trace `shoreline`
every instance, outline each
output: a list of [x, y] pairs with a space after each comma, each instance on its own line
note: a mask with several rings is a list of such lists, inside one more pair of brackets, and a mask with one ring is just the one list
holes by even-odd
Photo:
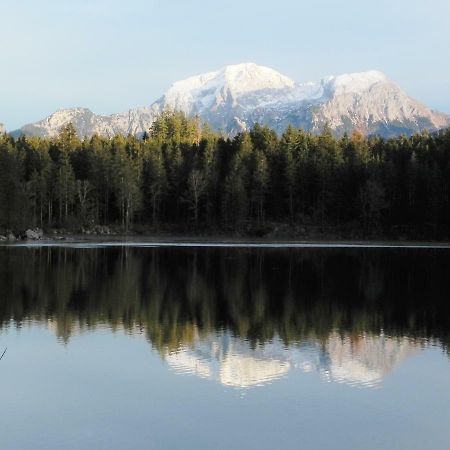
[[164, 247], [209, 248], [292, 248], [375, 248], [450, 249], [450, 242], [418, 241], [407, 240], [359, 239], [300, 239], [278, 238], [253, 238], [225, 236], [166, 235], [144, 235], [140, 236], [132, 235], [72, 235], [68, 234], [57, 236], [45, 236], [41, 239], [28, 239], [13, 241], [0, 241], [0, 247], [70, 247], [74, 248], [93, 247]]

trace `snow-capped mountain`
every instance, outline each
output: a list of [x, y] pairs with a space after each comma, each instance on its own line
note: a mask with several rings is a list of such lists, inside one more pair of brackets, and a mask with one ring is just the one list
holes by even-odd
[[226, 134], [232, 134], [250, 128], [256, 123], [267, 125], [281, 133], [289, 124], [317, 133], [327, 124], [337, 135], [356, 130], [369, 134], [388, 136], [404, 133], [408, 134], [425, 129], [436, 130], [450, 125], [450, 116], [431, 110], [424, 105], [412, 99], [383, 73], [374, 71], [327, 77], [317, 82], [298, 83], [272, 69], [251, 63], [228, 66], [220, 70], [188, 78], [174, 83], [164, 95], [150, 106], [108, 116], [97, 115], [85, 108], [63, 109], [36, 123], [22, 127], [19, 132], [29, 135], [55, 136], [63, 125], [72, 122], [81, 136], [89, 136], [95, 133], [108, 136], [116, 134], [140, 134], [149, 129], [155, 117], [165, 109], [181, 110], [189, 115], [197, 115], [215, 129]]

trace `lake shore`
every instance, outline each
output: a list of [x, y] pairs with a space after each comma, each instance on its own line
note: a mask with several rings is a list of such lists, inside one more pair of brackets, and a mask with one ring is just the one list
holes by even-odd
[[215, 235], [202, 236], [191, 234], [178, 234], [118, 235], [106, 235], [64, 234], [65, 235], [44, 236], [40, 239], [27, 239], [12, 241], [1, 241], [0, 245], [9, 246], [25, 246], [29, 247], [50, 246], [96, 246], [165, 247], [228, 247], [293, 248], [352, 248], [356, 247], [367, 248], [440, 248], [450, 249], [450, 243], [443, 241], [386, 240], [380, 239], [332, 239], [328, 238], [314, 239], [270, 238]]
[[123, 233], [120, 229], [100, 226], [82, 233], [61, 229], [52, 229], [44, 231], [40, 228], [28, 229], [23, 232], [14, 234], [10, 232], [0, 233], [0, 245], [33, 246], [89, 246], [93, 245], [108, 246], [140, 246], [229, 247], [268, 247], [299, 248], [332, 247], [403, 247], [450, 248], [450, 242], [445, 240], [418, 239], [392, 236], [386, 237], [381, 235], [366, 237], [356, 234], [341, 233], [338, 229], [334, 232], [321, 232], [312, 229], [298, 233], [286, 232], [283, 227], [275, 228], [273, 232], [265, 234], [261, 236], [250, 233], [238, 233], [218, 231], [212, 231], [197, 232], [178, 230], [142, 230], [138, 232], [134, 230], [128, 233]]
[[249, 228], [239, 231], [220, 229], [202, 229], [196, 230], [185, 228], [182, 224], [159, 228], [147, 227], [136, 227], [126, 232], [119, 226], [96, 225], [92, 227], [79, 229], [61, 228], [51, 228], [47, 229], [31, 228], [14, 232], [7, 230], [0, 231], [0, 244], [35, 245], [87, 244], [134, 245], [153, 245], [168, 246], [173, 245], [196, 246], [236, 246], [325, 247], [329, 246], [362, 247], [450, 247], [450, 241], [444, 236], [438, 236], [416, 235], [412, 233], [388, 232], [365, 234], [361, 228], [333, 227], [329, 226], [322, 229], [316, 226], [290, 225], [285, 223], [267, 222], [266, 227], [254, 228]]

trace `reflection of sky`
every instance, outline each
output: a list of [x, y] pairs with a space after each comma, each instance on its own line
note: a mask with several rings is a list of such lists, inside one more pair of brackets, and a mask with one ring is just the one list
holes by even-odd
[[182, 347], [176, 351], [167, 351], [164, 357], [171, 368], [177, 373], [194, 374], [202, 378], [213, 379], [224, 385], [242, 388], [266, 384], [285, 375], [292, 370], [300, 370], [304, 372], [315, 372], [328, 381], [372, 387], [380, 383], [384, 377], [409, 356], [416, 353], [422, 345], [405, 337], [396, 338], [379, 335], [360, 335], [356, 337], [351, 337], [332, 334], [323, 344], [313, 339], [304, 343], [286, 347], [280, 339], [275, 339], [268, 343], [252, 347], [249, 342], [233, 336], [226, 330], [204, 337], [197, 336], [194, 344]]
[[[19, 332], [13, 326], [3, 328], [0, 334], [0, 347], [8, 346], [6, 357], [0, 362], [0, 448], [10, 450], [79, 450], [101, 450], [137, 448], [172, 449], [279, 449], [328, 449], [365, 450], [385, 448], [412, 449], [447, 449], [449, 440], [450, 405], [450, 360], [439, 347], [428, 346], [409, 358], [396, 358], [403, 341], [407, 350], [411, 348], [407, 340], [387, 340], [393, 351], [379, 359], [366, 357], [362, 347], [371, 355], [377, 347], [367, 343], [353, 346], [353, 351], [367, 365], [369, 358], [377, 368], [380, 361], [386, 361], [387, 368], [397, 360], [397, 368], [384, 378], [383, 389], [350, 389], [346, 383], [324, 383], [315, 371], [324, 364], [328, 368], [333, 358], [317, 343], [285, 349], [279, 341], [251, 350], [246, 342], [239, 342], [227, 333], [228, 344], [224, 347], [209, 345], [208, 339], [217, 341], [221, 334], [207, 339], [199, 339], [204, 345], [203, 360], [208, 361], [208, 351], [212, 350], [216, 356], [214, 364], [220, 367], [220, 359], [231, 352], [260, 361], [269, 360], [289, 364], [289, 376], [279, 377], [277, 382], [267, 383], [264, 389], [233, 390], [215, 382], [208, 383], [196, 376], [181, 376], [169, 369], [157, 350], [152, 350], [144, 335], [130, 334], [121, 330], [115, 333], [105, 327], [74, 333], [66, 344], [55, 338], [55, 332], [35, 323], [25, 324]], [[305, 374], [301, 361], [310, 363], [311, 373]], [[305, 356], [296, 360], [285, 357], [297, 353]], [[312, 358], [325, 354], [324, 361]], [[345, 340], [344, 349], [352, 348]], [[412, 345], [412, 353], [419, 346]]]
[[[293, 371], [304, 373], [316, 373], [322, 380], [364, 387], [374, 387], [380, 384], [383, 378], [409, 357], [417, 353], [429, 343], [424, 339], [417, 339], [369, 334], [363, 334], [352, 336], [333, 333], [323, 342], [313, 338], [287, 346], [279, 337], [262, 344], [252, 344], [248, 341], [240, 338], [225, 329], [205, 335], [195, 331], [194, 341], [188, 345], [181, 343], [179, 349], [162, 351], [162, 357], [175, 373], [196, 375], [200, 378], [214, 380], [225, 386], [244, 388], [264, 385], [282, 377]], [[140, 328], [124, 330], [122, 326], [116, 326], [114, 332], [124, 332], [131, 336], [145, 338]], [[74, 322], [71, 327], [71, 337], [91, 331]], [[60, 342], [67, 342], [61, 337], [54, 321], [47, 321], [46, 327], [56, 333]], [[100, 322], [95, 328], [104, 332], [111, 332], [110, 324]], [[29, 328], [39, 323], [25, 320], [24, 325]]]

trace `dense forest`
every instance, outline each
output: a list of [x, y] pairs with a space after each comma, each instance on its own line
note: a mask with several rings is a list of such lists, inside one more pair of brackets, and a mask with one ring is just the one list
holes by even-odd
[[26, 228], [61, 229], [74, 232], [88, 232], [105, 226], [124, 234], [130, 232], [146, 233], [159, 231], [262, 235], [283, 229], [299, 237], [325, 235], [339, 237], [393, 237], [442, 239], [450, 237], [450, 130], [394, 138], [366, 137], [358, 133], [337, 138], [326, 128], [320, 136], [290, 127], [280, 136], [268, 128], [257, 125], [250, 131], [241, 133], [232, 138], [221, 136], [195, 118], [189, 119], [181, 113], [168, 111], [161, 115], [142, 138], [117, 136], [113, 138], [95, 137], [80, 139], [72, 125], [64, 126], [56, 138], [22, 137], [15, 139], [6, 134], [0, 135], [0, 230], [21, 234]]

